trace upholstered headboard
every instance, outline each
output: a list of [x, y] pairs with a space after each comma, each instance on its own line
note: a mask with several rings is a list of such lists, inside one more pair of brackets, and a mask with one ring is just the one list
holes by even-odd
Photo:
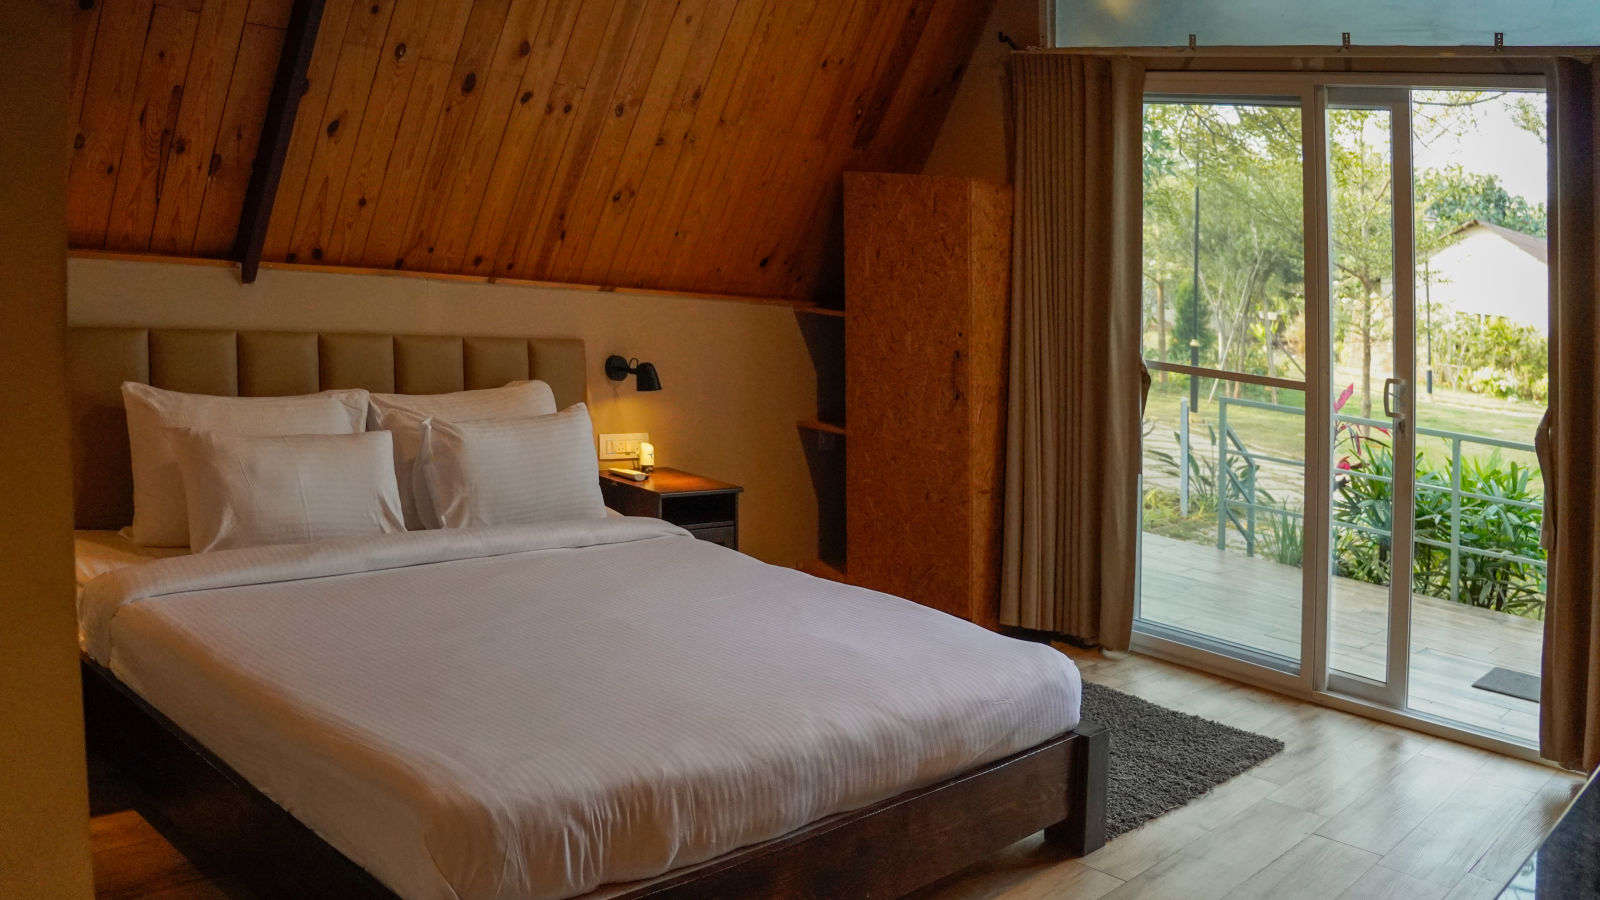
[[560, 408], [586, 399], [584, 342], [572, 339], [126, 328], [73, 328], [69, 330], [68, 351], [72, 412], [76, 528], [118, 528], [132, 521], [132, 496], [127, 427], [120, 392], [122, 382], [135, 381], [177, 391], [233, 396], [292, 395], [329, 389], [364, 388], [375, 392], [438, 393], [499, 386], [514, 380], [537, 378], [550, 384]]

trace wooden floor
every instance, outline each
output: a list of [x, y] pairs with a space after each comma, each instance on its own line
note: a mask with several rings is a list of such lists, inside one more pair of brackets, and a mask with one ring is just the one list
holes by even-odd
[[1034, 836], [991, 860], [916, 894], [917, 900], [1043, 900], [1047, 898], [1176, 898], [1202, 900], [1220, 897], [1325, 900], [1472, 900], [1494, 896], [1582, 784], [1579, 777], [1265, 692], [1144, 657], [1069, 650], [1086, 679], [1129, 692], [1157, 703], [1282, 739], [1286, 751], [1192, 803], [1121, 837], [1082, 860], [1063, 860]]
[[[1492, 897], [1580, 786], [1579, 777], [1287, 698], [1137, 655], [1110, 656], [1067, 648], [1086, 678], [1167, 706], [1279, 738], [1287, 745], [1283, 753], [1190, 804], [1117, 839], [1081, 861], [1063, 859], [1035, 836], [916, 895], [917, 900], [1092, 898], [1322, 898], [1432, 900]], [[105, 900], [240, 900], [249, 894], [208, 876], [174, 849], [129, 805], [136, 797], [105, 799], [124, 787], [103, 771], [96, 777], [100, 811], [91, 822], [98, 898]]]
[[[1261, 558], [1146, 533], [1142, 537], [1141, 618], [1297, 660], [1300, 656], [1302, 570]], [[1494, 732], [1529, 745], [1537, 742], [1538, 703], [1472, 688], [1472, 683], [1497, 666], [1535, 675], [1541, 671], [1542, 622], [1419, 595], [1412, 602], [1411, 709]], [[1332, 601], [1330, 664], [1340, 670], [1382, 681], [1387, 638], [1387, 588], [1336, 577]]]

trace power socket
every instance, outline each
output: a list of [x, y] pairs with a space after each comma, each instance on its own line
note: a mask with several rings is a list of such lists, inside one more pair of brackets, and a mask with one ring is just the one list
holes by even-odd
[[599, 439], [599, 458], [603, 460], [636, 459], [639, 454], [639, 446], [641, 442], [649, 441], [649, 433], [619, 433], [617, 434], [600, 434]]

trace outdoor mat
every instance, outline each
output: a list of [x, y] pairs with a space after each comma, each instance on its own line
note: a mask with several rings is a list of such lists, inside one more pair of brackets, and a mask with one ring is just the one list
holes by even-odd
[[1538, 703], [1540, 699], [1541, 677], [1501, 667], [1495, 667], [1471, 685], [1475, 688]]

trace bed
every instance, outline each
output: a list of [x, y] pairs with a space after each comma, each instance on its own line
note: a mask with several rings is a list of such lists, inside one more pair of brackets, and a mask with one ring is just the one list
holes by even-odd
[[[80, 599], [90, 743], [137, 778], [153, 798], [148, 815], [175, 840], [273, 896], [440, 898], [610, 896], [899, 896], [1038, 830], [1073, 854], [1103, 842], [1105, 735], [1077, 719], [1081, 687], [1071, 662], [1050, 648], [1011, 640], [912, 603], [763, 564], [653, 519], [607, 519], [385, 535], [223, 551], [123, 565], [88, 582]], [[126, 436], [118, 447], [116, 388], [124, 379], [207, 393], [292, 394], [346, 386], [429, 394], [534, 378], [548, 382], [562, 406], [584, 398], [582, 343], [562, 340], [82, 329], [72, 335], [79, 527], [107, 529], [126, 519]]]

